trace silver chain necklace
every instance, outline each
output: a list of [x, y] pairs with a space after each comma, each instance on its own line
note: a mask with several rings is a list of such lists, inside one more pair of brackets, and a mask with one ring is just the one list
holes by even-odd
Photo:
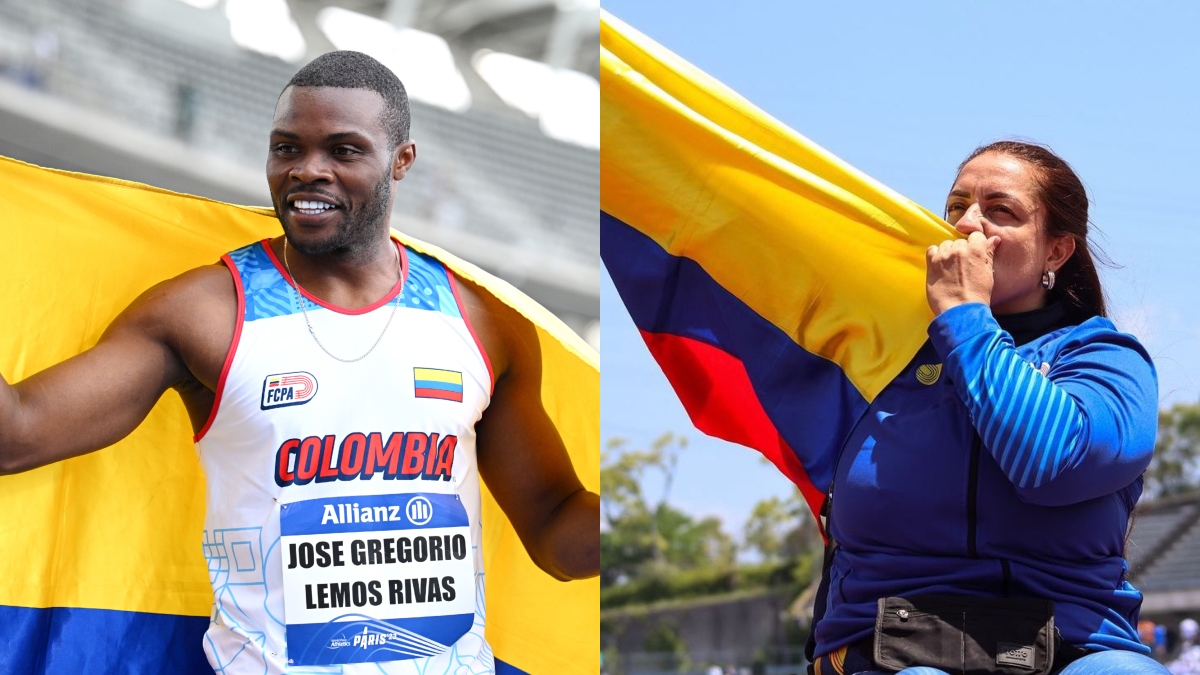
[[[291, 271], [288, 261], [287, 252], [289, 243], [285, 235], [285, 245], [283, 255], [284, 264], [289, 276], [291, 284], [296, 292], [301, 309], [305, 319], [308, 331], [318, 346], [330, 357], [344, 363], [352, 363], [360, 361], [370, 354], [380, 343], [395, 315], [399, 304], [398, 298], [393, 305], [393, 309], [382, 331], [375, 341], [367, 351], [357, 358], [349, 359], [342, 358], [329, 351], [316, 335], [305, 307], [305, 300], [301, 292], [301, 288]], [[403, 273], [398, 248], [396, 250], [396, 262], [398, 270], [398, 283]]]

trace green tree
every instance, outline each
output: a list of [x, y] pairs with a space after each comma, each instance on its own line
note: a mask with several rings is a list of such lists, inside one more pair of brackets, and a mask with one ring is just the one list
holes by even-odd
[[646, 505], [645, 498], [642, 488], [642, 481], [647, 470], [654, 469], [662, 473], [663, 487], [660, 503], [665, 503], [668, 499], [680, 452], [687, 447], [687, 439], [667, 432], [653, 442], [649, 450], [638, 450], [626, 449], [628, 441], [618, 438], [609, 440], [601, 458], [601, 493], [602, 503], [607, 517], [619, 516], [624, 510]]
[[744, 526], [743, 541], [746, 548], [757, 551], [765, 562], [777, 562], [795, 560], [821, 546], [821, 540], [811, 513], [798, 490], [794, 490], [787, 498], [772, 497], [758, 502], [753, 509]]
[[710, 517], [698, 520], [664, 503], [657, 506], [657, 520], [664, 554], [660, 561], [680, 570], [696, 569], [706, 567], [728, 567], [735, 563], [737, 549], [733, 538], [723, 531], [720, 518]]
[[654, 559], [655, 533], [651, 514], [645, 508], [628, 509], [616, 515], [605, 513], [605, 526], [601, 532], [601, 585], [605, 587], [637, 577], [641, 569]]
[[[601, 494], [605, 528], [601, 531], [601, 584], [605, 586], [643, 577], [669, 575], [674, 571], [733, 564], [737, 545], [722, 529], [718, 518], [697, 519], [671, 506], [668, 502], [680, 453], [686, 448], [687, 439], [669, 433], [657, 438], [647, 450], [630, 449], [623, 439], [609, 440], [602, 455], [601, 472]], [[642, 487], [651, 474], [656, 474], [663, 480], [659, 500], [650, 504]]]
[[659, 504], [663, 504], [670, 488], [680, 449], [686, 446], [686, 440], [665, 434], [653, 442], [649, 450], [628, 449], [625, 439], [611, 439], [602, 454], [601, 471], [601, 496], [606, 528], [601, 531], [601, 582], [606, 585], [633, 578], [647, 562], [663, 559], [659, 522], [659, 509], [647, 503], [642, 484], [648, 472], [656, 470], [662, 474], [664, 482], [664, 495]]
[[691, 666], [686, 643], [680, 635], [677, 627], [667, 623], [659, 623], [650, 628], [644, 639], [643, 648], [646, 652], [661, 654], [664, 658], [660, 665], [675, 672], [687, 672]]
[[743, 539], [746, 548], [756, 551], [761, 555], [764, 561], [772, 562], [777, 561], [784, 557], [784, 542], [788, 530], [795, 525], [798, 514], [792, 499], [784, 500], [774, 496], [767, 499], [759, 501], [753, 508], [744, 526]]
[[1181, 403], [1160, 412], [1158, 436], [1154, 456], [1145, 474], [1145, 496], [1151, 499], [1166, 498], [1196, 491], [1200, 486], [1200, 403]]

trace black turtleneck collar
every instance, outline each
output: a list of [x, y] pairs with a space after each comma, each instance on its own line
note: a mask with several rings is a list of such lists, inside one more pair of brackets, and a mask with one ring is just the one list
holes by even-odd
[[998, 324], [1013, 337], [1015, 344], [1020, 346], [1048, 333], [1073, 324], [1061, 302], [1054, 302], [1042, 308], [1019, 313], [994, 316]]

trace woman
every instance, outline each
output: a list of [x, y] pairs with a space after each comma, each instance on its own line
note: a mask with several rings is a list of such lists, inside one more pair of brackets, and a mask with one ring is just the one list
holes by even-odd
[[[814, 631], [819, 674], [888, 670], [914, 674], [943, 672], [923, 666], [947, 665], [952, 645], [973, 645], [996, 672], [1165, 673], [1139, 642], [1135, 628], [1142, 595], [1125, 581], [1124, 536], [1156, 438], [1157, 382], [1151, 359], [1134, 337], [1118, 332], [1106, 318], [1102, 290], [1087, 240], [1087, 197], [1083, 185], [1065, 162], [1042, 146], [1006, 141], [977, 148], [960, 167], [946, 204], [947, 219], [968, 238], [944, 242], [927, 250], [927, 299], [936, 317], [929, 328], [930, 339], [902, 374], [876, 398], [844, 446], [835, 473], [829, 531], [835, 544], [826, 574], [827, 588]], [[1032, 638], [994, 637], [1019, 628]], [[949, 621], [909, 622], [925, 616], [952, 617]]]

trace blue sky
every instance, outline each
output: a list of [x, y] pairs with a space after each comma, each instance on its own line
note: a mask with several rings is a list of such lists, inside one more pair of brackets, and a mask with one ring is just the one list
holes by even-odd
[[[705, 0], [605, 0], [607, 10], [733, 88], [760, 107], [861, 170], [938, 213], [958, 164], [976, 145], [1012, 136], [1046, 143], [1071, 163], [1089, 189], [1098, 244], [1118, 266], [1101, 272], [1115, 322], [1144, 341], [1159, 369], [1161, 403], [1194, 402], [1200, 397], [1200, 308], [1195, 289], [1200, 271], [1200, 55], [1194, 32], [1200, 21], [1200, 3], [1044, 2], [717, 2]], [[749, 450], [701, 436], [690, 423], [640, 340], [606, 274], [602, 281], [602, 438], [623, 437], [637, 447], [670, 430], [690, 438], [672, 487], [671, 501], [692, 513], [719, 515], [736, 535], [757, 500], [790, 492], [790, 483]]]

